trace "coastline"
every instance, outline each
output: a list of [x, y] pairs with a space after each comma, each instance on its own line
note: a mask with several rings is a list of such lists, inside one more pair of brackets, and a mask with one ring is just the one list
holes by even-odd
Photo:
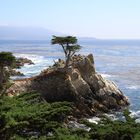
[[111, 81], [105, 79], [100, 75], [96, 73], [93, 56], [91, 54], [87, 56], [83, 56], [79, 55], [74, 57], [76, 58], [73, 58], [73, 65], [71, 68], [65, 69], [63, 67], [63, 61], [60, 61], [57, 65], [59, 66], [53, 66], [41, 72], [42, 73], [37, 76], [23, 79], [14, 80], [14, 85], [7, 90], [9, 91], [7, 91], [9, 95], [17, 94], [21, 94], [23, 92], [29, 92], [36, 91], [42, 94], [43, 98], [44, 98], [48, 101], [46, 102], [63, 101], [69, 101], [74, 103], [77, 110], [74, 115], [77, 116], [90, 116], [95, 115], [102, 112], [110, 112], [110, 110], [119, 110], [122, 108], [121, 107], [129, 105], [128, 100], [113, 82], [109, 82]]

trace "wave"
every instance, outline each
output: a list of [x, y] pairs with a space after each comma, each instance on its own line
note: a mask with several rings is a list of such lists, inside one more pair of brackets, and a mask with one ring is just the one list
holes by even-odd
[[130, 113], [131, 112], [130, 116], [134, 118], [140, 118], [140, 110], [136, 111], [132, 111], [131, 109]]
[[[127, 121], [126, 120], [123, 114], [123, 112], [116, 112], [112, 113], [106, 113], [103, 115], [109, 118], [113, 121], [119, 120], [123, 122]], [[134, 111], [130, 110], [130, 117], [135, 118], [135, 122], [138, 123], [140, 123], [140, 110], [136, 111]], [[93, 117], [87, 120], [89, 121], [89, 122], [97, 124], [101, 121], [101, 118], [99, 117]]]
[[[111, 119], [111, 120], [115, 121], [116, 120], [120, 120], [124, 121], [124, 117], [122, 113], [123, 112], [115, 112], [113, 113], [104, 113], [103, 116], [104, 116]], [[101, 119], [100, 117], [93, 117], [87, 120], [92, 123], [98, 124], [99, 121], [100, 123]]]
[[132, 90], [140, 89], [140, 86], [136, 85], [132, 85], [126, 88], [130, 89], [134, 89]]
[[26, 64], [17, 71], [19, 71], [25, 75], [23, 78], [27, 77], [25, 78], [31, 77], [37, 75], [43, 70], [47, 68], [52, 65], [54, 60], [52, 59], [54, 58], [47, 58], [43, 56], [36, 55], [26, 54], [15, 54], [15, 56], [19, 58], [20, 57], [27, 58], [33, 61], [34, 63], [34, 65], [30, 65]]
[[24, 57], [22, 58], [27, 58], [31, 60], [36, 64], [37, 63], [39, 63], [45, 60], [45, 58], [46, 57], [37, 55], [27, 54], [14, 54], [17, 58]]
[[112, 77], [112, 75], [106, 74], [102, 74], [100, 75], [104, 78], [108, 78]]

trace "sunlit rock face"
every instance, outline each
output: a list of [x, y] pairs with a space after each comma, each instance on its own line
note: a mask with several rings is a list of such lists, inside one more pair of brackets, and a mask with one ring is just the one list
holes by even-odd
[[68, 101], [73, 103], [74, 114], [79, 117], [84, 116], [89, 116], [94, 115], [98, 113], [104, 112], [108, 112], [111, 110], [118, 110], [128, 105], [128, 101], [127, 97], [123, 95], [123, 94], [117, 86], [112, 82], [104, 78], [99, 74], [96, 72], [94, 63], [94, 59], [92, 54], [91, 54], [87, 56], [85, 56], [77, 55], [73, 57], [71, 61], [71, 65], [67, 68], [63, 67], [65, 62], [60, 60], [56, 63], [58, 64], [50, 68], [45, 70], [40, 75], [31, 78], [14, 81], [14, 85], [8, 90], [9, 94], [19, 93], [25, 92], [36, 91], [42, 94], [44, 98], [45, 99], [49, 102], [60, 101]]

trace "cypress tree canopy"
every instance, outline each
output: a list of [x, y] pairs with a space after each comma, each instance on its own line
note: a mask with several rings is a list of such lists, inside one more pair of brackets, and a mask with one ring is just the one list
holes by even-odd
[[12, 53], [10, 52], [0, 52], [0, 65], [1, 67], [5, 67], [5, 66], [9, 67], [13, 66], [16, 60]]

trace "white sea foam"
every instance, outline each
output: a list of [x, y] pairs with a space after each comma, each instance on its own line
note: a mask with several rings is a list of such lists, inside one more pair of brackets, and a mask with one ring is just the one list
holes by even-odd
[[27, 58], [31, 60], [36, 64], [37, 63], [41, 63], [39, 62], [45, 61], [44, 56], [35, 55], [29, 54], [15, 54], [15, 56], [19, 58], [20, 57]]
[[108, 78], [112, 77], [112, 75], [106, 74], [102, 74], [100, 75], [104, 78]]
[[140, 86], [136, 85], [132, 85], [126, 88], [131, 89], [137, 90], [135, 89], [140, 89]]
[[[104, 113], [103, 115], [109, 118], [113, 121], [119, 120], [125, 122], [125, 117], [124, 117], [122, 112], [116, 112], [112, 113]], [[97, 124], [101, 121], [101, 118], [99, 117], [93, 117], [87, 120], [89, 121], [89, 122]]]
[[98, 124], [98, 123], [101, 119], [98, 117], [93, 117], [87, 120], [92, 123]]
[[140, 110], [136, 111], [129, 111], [131, 112], [130, 116], [136, 118], [140, 118]]
[[[122, 112], [117, 112], [114, 114], [104, 114], [114, 121], [115, 120], [119, 120], [125, 122], [126, 121], [125, 117]], [[130, 117], [137, 119], [135, 121], [136, 123], [140, 123], [140, 110], [136, 111], [134, 111], [130, 110]]]
[[129, 111], [131, 112], [130, 117], [137, 119], [135, 121], [136, 123], [140, 123], [140, 110], [136, 111]]
[[16, 57], [20, 57], [27, 58], [33, 61], [35, 65], [30, 65], [26, 64], [18, 70], [23, 73], [25, 76], [25, 77], [29, 77], [37, 75], [43, 70], [47, 68], [51, 65], [53, 64], [53, 59], [49, 58], [45, 58], [44, 56], [35, 55], [27, 54], [15, 54]]
[[[89, 122], [97, 124], [101, 121], [101, 118], [97, 117], [93, 117], [87, 120], [89, 121]], [[115, 114], [103, 114], [112, 120], [115, 121], [113, 120], [118, 120], [118, 119]]]

